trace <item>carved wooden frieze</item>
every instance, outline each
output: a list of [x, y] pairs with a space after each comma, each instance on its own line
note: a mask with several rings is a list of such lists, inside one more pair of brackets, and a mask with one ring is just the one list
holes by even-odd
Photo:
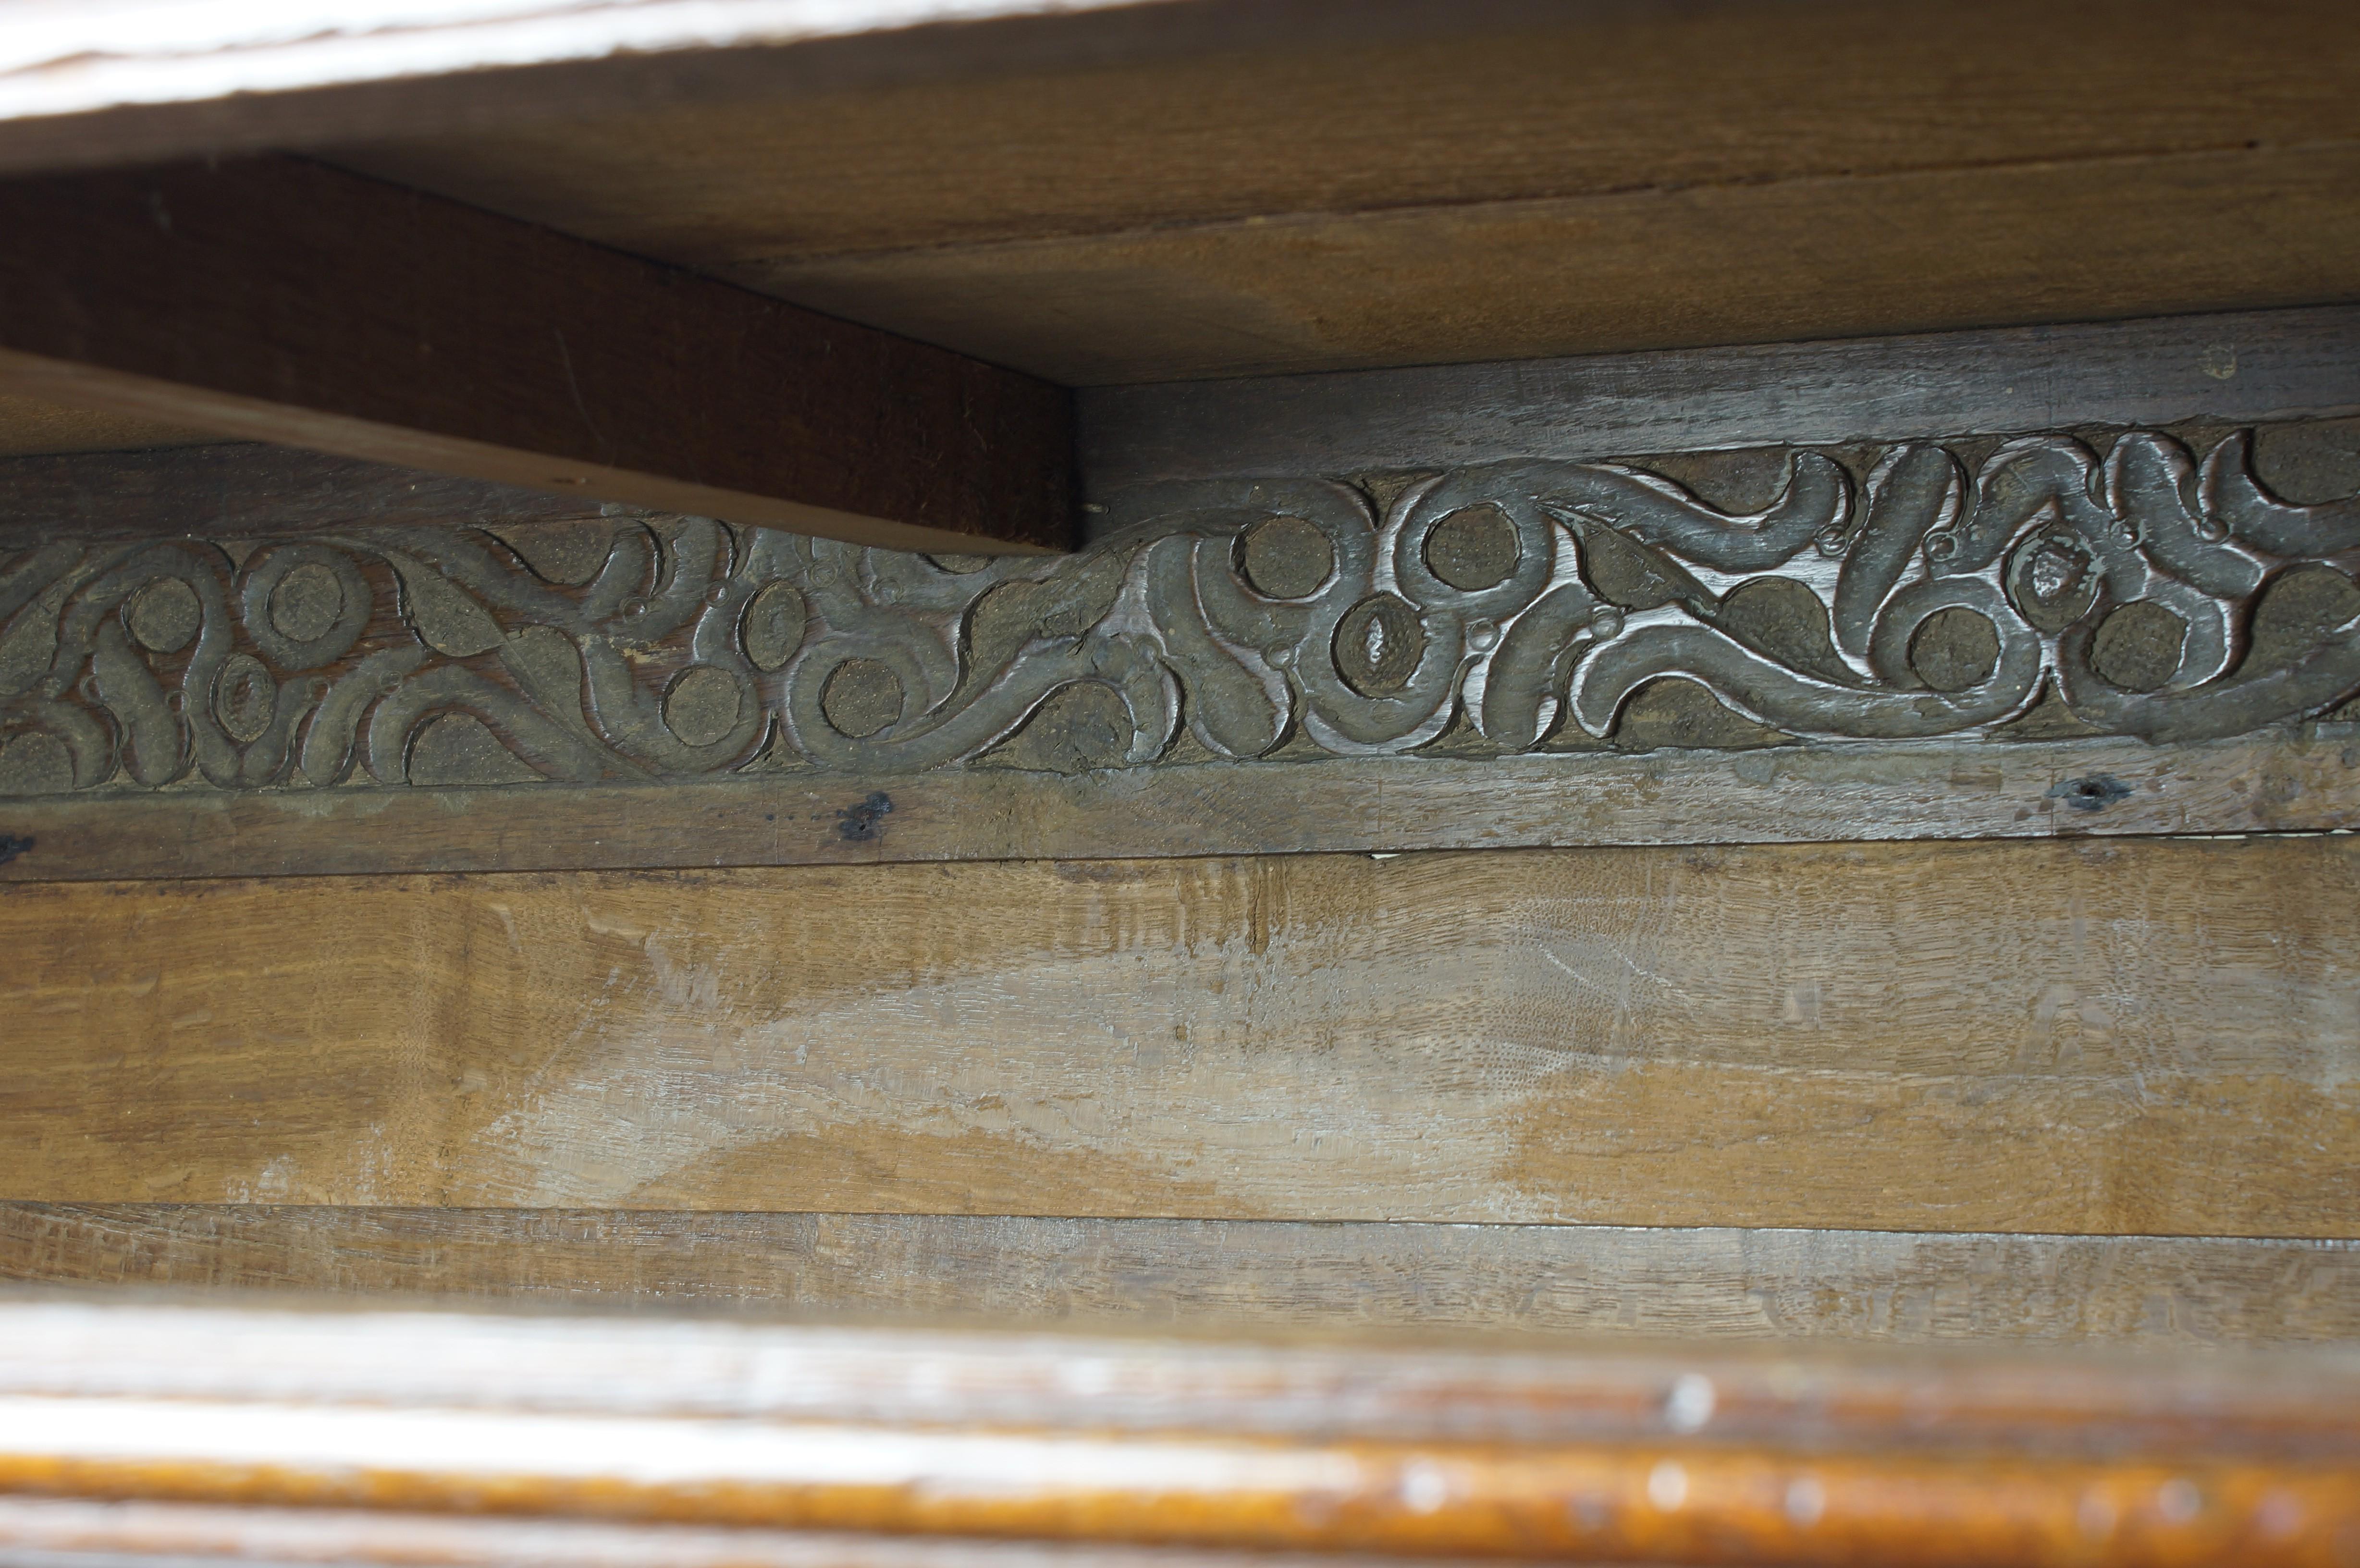
[[[1436, 474], [1187, 483], [1119, 496], [1082, 553], [1056, 559], [924, 558], [674, 516], [508, 523], [476, 516], [277, 538], [103, 541], [55, 533], [0, 557], [0, 789], [9, 793], [654, 779], [793, 767], [878, 775], [987, 761], [1065, 768], [1148, 765], [1178, 757], [1569, 751], [1622, 745], [1865, 741], [1943, 735], [2096, 733], [2165, 742], [2218, 737], [2331, 711], [2360, 690], [2360, 500], [2289, 500], [2256, 476], [2251, 432], [2134, 433], [1777, 452], [1765, 506], [1722, 510], [1680, 482], [1681, 463], [1506, 462]], [[1633, 716], [1675, 690], [1726, 723], [1646, 730]]]

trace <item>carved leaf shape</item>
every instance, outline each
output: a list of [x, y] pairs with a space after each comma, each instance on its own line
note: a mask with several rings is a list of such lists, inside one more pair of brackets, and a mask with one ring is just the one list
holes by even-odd
[[1650, 609], [1676, 602], [1694, 606], [1710, 605], [1714, 596], [1692, 575], [1666, 554], [1602, 525], [1589, 523], [1580, 527], [1583, 573], [1601, 598], [1628, 610]]
[[1076, 637], [1087, 632], [1108, 615], [1119, 595], [1128, 561], [1124, 555], [1096, 558], [1043, 581], [1017, 580], [1002, 583], [986, 593], [973, 610], [968, 626], [969, 685], [988, 681], [1035, 637]]
[[501, 628], [484, 606], [437, 571], [399, 552], [385, 551], [384, 558], [400, 581], [402, 615], [429, 647], [449, 658], [466, 658], [494, 650], [505, 641]]

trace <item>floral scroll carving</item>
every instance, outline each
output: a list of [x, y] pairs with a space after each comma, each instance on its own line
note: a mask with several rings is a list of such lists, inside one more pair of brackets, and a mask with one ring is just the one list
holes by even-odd
[[1191, 484], [1119, 497], [1086, 551], [1058, 560], [923, 558], [683, 517], [619, 513], [596, 523], [371, 527], [284, 539], [44, 540], [0, 556], [0, 791], [678, 778], [781, 767], [902, 773], [1012, 757], [1022, 766], [1143, 766], [1180, 757], [1406, 753], [1445, 742], [1510, 754], [1612, 743], [1641, 693], [1662, 681], [1691, 682], [1733, 713], [1790, 737], [1826, 742], [2003, 734], [2039, 704], [2089, 731], [2168, 743], [2217, 737], [2332, 711], [2360, 689], [2360, 500], [2290, 503], [2256, 477], [2247, 431], [2198, 442], [2137, 430], [2098, 444], [2070, 436], [1786, 454], [1775, 495], [1757, 511], [1722, 511], [1649, 465], [1523, 461], [1361, 485], [1321, 478]]

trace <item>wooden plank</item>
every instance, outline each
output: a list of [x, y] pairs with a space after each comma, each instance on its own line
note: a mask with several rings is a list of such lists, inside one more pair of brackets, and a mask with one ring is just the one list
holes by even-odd
[[639, 1307], [731, 1304], [839, 1321], [950, 1320], [1137, 1329], [1447, 1330], [1455, 1334], [1604, 1334], [1734, 1340], [2124, 1345], [2148, 1349], [2360, 1343], [2360, 1245], [2351, 1241], [1536, 1225], [1039, 1218], [1035, 1216], [319, 1207], [280, 1205], [0, 1203], [0, 1279], [32, 1283], [251, 1290], [583, 1302]]
[[[726, 1322], [273, 1310], [31, 1299], [0, 1304], [0, 1489], [151, 1505], [260, 1507], [370, 1507], [398, 1522], [359, 1538], [382, 1559], [405, 1513], [1133, 1543], [1213, 1549], [1387, 1552], [1401, 1556], [1732, 1563], [1863, 1561], [1929, 1565], [2235, 1562], [2312, 1568], [2360, 1527], [2360, 1366], [2348, 1356], [2191, 1358], [2160, 1368], [2139, 1357], [1801, 1356], [1794, 1348], [1493, 1349], [841, 1329]], [[0, 1513], [0, 1529], [64, 1522], [29, 1508]]]
[[582, 496], [488, 483], [412, 468], [257, 442], [224, 442], [216, 437], [202, 444], [93, 454], [40, 453], [0, 461], [0, 550], [30, 550], [47, 543], [82, 539], [132, 540], [220, 535], [274, 541], [356, 526], [434, 524], [451, 528], [589, 523], [602, 515], [601, 504]]
[[0, 219], [16, 240], [0, 251], [0, 388], [92, 408], [544, 490], [915, 549], [1035, 551], [1069, 543], [1069, 405], [1064, 392], [1031, 379], [448, 202], [298, 160], [268, 158], [0, 184]]
[[985, 768], [912, 775], [757, 775], [697, 783], [91, 795], [0, 800], [0, 831], [14, 851], [0, 865], [0, 884], [194, 877], [700, 868], [1462, 849], [2355, 832], [2360, 829], [2360, 724], [2345, 722], [2273, 735], [2160, 749], [2135, 741], [1958, 743], [1460, 760], [1422, 757], [1182, 765], [1072, 775]]
[[[25, 877], [738, 863], [780, 859], [1086, 854], [2039, 833], [2060, 821], [2110, 831], [2332, 830], [2347, 824], [2360, 691], [2360, 593], [2348, 577], [2360, 421], [2264, 425], [1690, 454], [1601, 465], [1528, 458], [1432, 474], [1211, 480], [1127, 491], [1085, 550], [1044, 561], [868, 550], [707, 518], [616, 511], [481, 485], [237, 451], [21, 463], [0, 477], [16, 519], [0, 528], [0, 797], [31, 800], [8, 830]], [[393, 824], [442, 822], [451, 803], [396, 802], [388, 793], [554, 783], [636, 792], [486, 808], [482, 823], [411, 844]], [[929, 806], [1001, 805], [974, 823], [911, 822]]]
[[1457, 37], [1265, 39], [1261, 48], [1002, 73], [891, 91], [570, 115], [560, 123], [413, 134], [333, 156], [390, 177], [1071, 382], [1120, 383], [2351, 299], [2351, 155], [2360, 125], [2344, 84], [2360, 60], [2360, 32], [2348, 7], [2305, 0], [2232, 11], [2187, 2], [1999, 0], [1910, 9], [1819, 0], [1808, 5], [1562, 5], [1504, 29], [1477, 7]]
[[2236, 15], [2191, 1], [1987, 0], [1897, 12], [1861, 0], [1718, 3], [1675, 9], [1592, 0], [1542, 7], [1356, 5], [1345, 10], [1283, 3], [1262, 7], [1262, 34], [1204, 49], [1223, 6], [1163, 6], [1157, 49], [988, 69], [899, 89], [689, 101], [658, 113], [628, 102], [589, 104], [553, 122], [394, 126], [385, 141], [333, 147], [337, 161], [630, 249], [727, 266], [1274, 218], [1699, 189], [2351, 142], [2360, 117], [2344, 87], [2360, 59], [2360, 25], [2328, 0], [2273, 0]]
[[748, 287], [1076, 385], [1089, 386], [1851, 337], [2348, 302], [2360, 295], [2352, 262], [2360, 217], [2346, 195], [2360, 180], [2360, 146], [2335, 139], [2318, 144], [1707, 185], [1359, 212], [1256, 214], [1202, 223], [814, 256], [770, 256], [710, 267]]
[[179, 426], [125, 417], [27, 397], [0, 396], [0, 456], [97, 452], [124, 452], [207, 444], [219, 441], [217, 436]]
[[2345, 1237], [2360, 1194], [2360, 1023], [2350, 1004], [2360, 946], [2348, 920], [2360, 857], [2346, 838], [1476, 853], [1416, 856], [791, 868], [755, 872], [18, 886], [0, 899], [0, 1015], [21, 1020], [0, 1101], [0, 1196], [29, 1199], [1525, 1222]]
[[2081, 426], [2154, 426], [2192, 421], [2228, 423], [2340, 417], [2360, 411], [2360, 308], [2322, 308], [1881, 338], [1088, 388], [1077, 399], [1086, 487], [1100, 498], [1133, 485], [1300, 472], [1341, 473], [1395, 467], [1448, 467], [1530, 456], [1593, 461], [1664, 452], [2008, 434]]
[[141, 11], [127, 27], [119, 11], [72, 13], [14, 4], [0, 59], [0, 168], [60, 167], [260, 148], [533, 119], [576, 119], [678, 103], [823, 97], [943, 81], [1277, 48], [1314, 51], [1387, 38], [1424, 38], [1533, 22], [1562, 8], [1524, 0], [1393, 0], [1350, 5], [1266, 0], [873, 0], [819, 10], [767, 0], [631, 0], [551, 5], [489, 0], [456, 16], [444, 8], [392, 4], [335, 14], [333, 26], [290, 25], [285, 15], [235, 4], [184, 4]]

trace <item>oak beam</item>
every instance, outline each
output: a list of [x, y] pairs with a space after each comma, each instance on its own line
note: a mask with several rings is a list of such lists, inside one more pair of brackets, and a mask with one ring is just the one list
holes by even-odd
[[563, 494], [907, 549], [994, 553], [1062, 549], [1070, 543], [1071, 410], [1061, 387], [459, 204], [292, 158], [268, 158], [0, 184], [0, 389], [262, 440]]

